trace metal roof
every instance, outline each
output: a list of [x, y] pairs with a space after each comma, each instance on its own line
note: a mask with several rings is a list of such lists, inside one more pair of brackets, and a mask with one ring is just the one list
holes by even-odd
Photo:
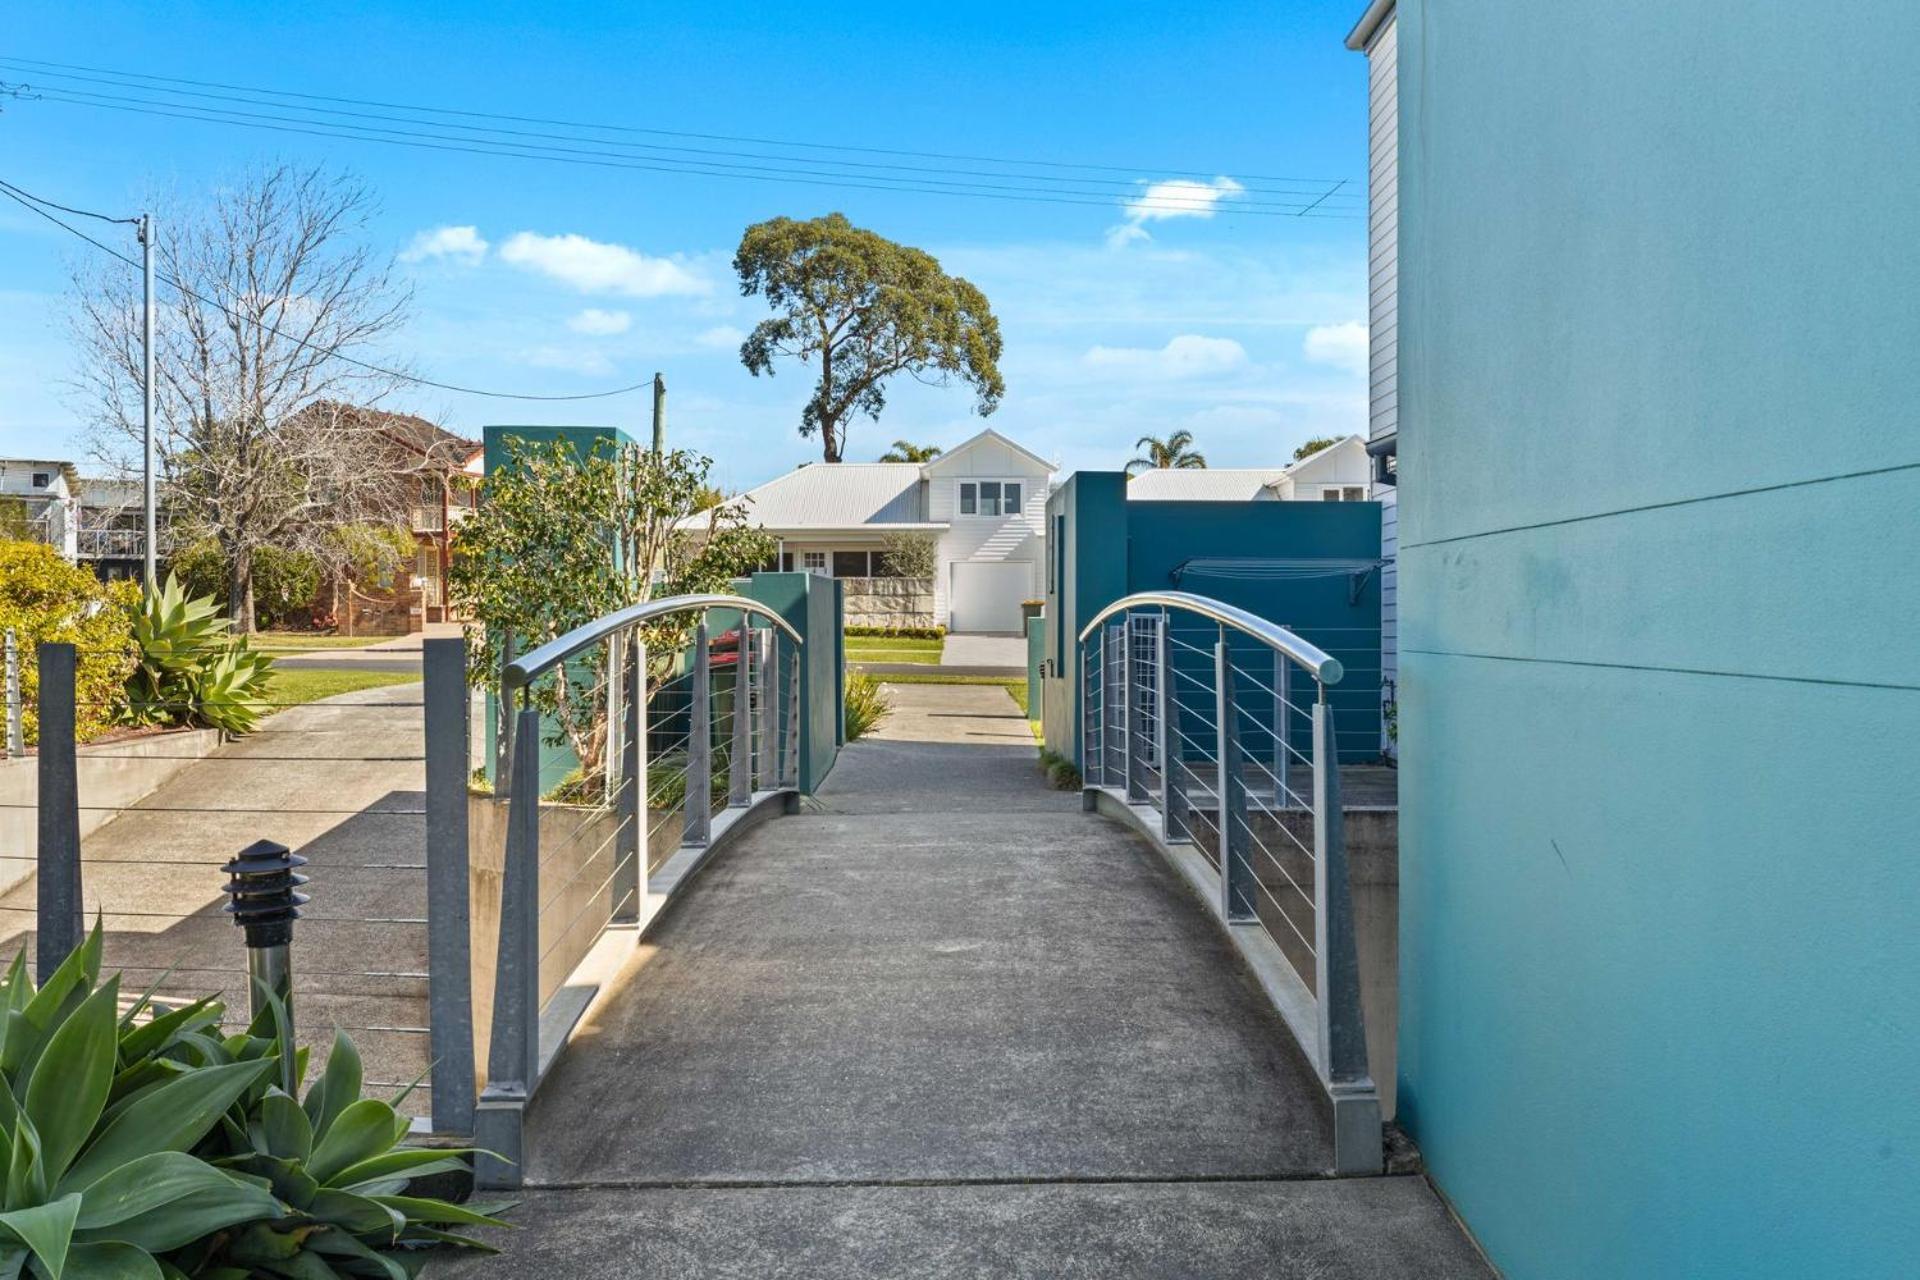
[[1262, 491], [1288, 474], [1285, 468], [1252, 469], [1202, 468], [1188, 469], [1158, 468], [1137, 473], [1127, 484], [1128, 501], [1249, 501], [1273, 495]]
[[922, 492], [922, 465], [917, 463], [813, 463], [783, 475], [729, 501], [746, 505], [749, 524], [770, 529], [846, 529], [877, 525], [923, 525], [928, 522]]

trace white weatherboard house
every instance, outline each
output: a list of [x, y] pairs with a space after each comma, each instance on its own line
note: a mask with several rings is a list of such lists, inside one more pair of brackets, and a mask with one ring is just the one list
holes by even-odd
[[1128, 483], [1127, 496], [1130, 501], [1366, 501], [1370, 496], [1371, 464], [1364, 439], [1354, 434], [1286, 466], [1275, 468], [1162, 468], [1139, 472]]
[[[928, 598], [917, 608], [925, 623], [943, 625], [956, 632], [1018, 632], [1023, 628], [1021, 604], [1043, 592], [1045, 505], [1055, 465], [989, 428], [928, 463], [811, 463], [730, 500], [744, 505], [750, 522], [779, 539], [779, 568], [859, 581], [861, 591], [890, 576], [884, 557], [889, 534], [921, 534], [937, 539], [937, 560]], [[849, 622], [859, 611], [849, 606]]]

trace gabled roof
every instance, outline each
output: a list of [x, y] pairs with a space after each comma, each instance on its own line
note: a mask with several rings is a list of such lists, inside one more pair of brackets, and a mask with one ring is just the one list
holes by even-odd
[[1057, 464], [1037, 454], [991, 428], [987, 428], [923, 466], [925, 473], [930, 476], [938, 473], [971, 450], [990, 440], [999, 443], [1031, 461], [1049, 474], [1057, 469]]
[[796, 469], [728, 501], [745, 506], [749, 524], [770, 529], [845, 529], [867, 526], [922, 525], [926, 523], [921, 493], [922, 465], [915, 463], [814, 463]]

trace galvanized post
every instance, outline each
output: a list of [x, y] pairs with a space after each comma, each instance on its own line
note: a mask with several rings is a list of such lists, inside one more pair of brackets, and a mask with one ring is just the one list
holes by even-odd
[[42, 642], [37, 650], [39, 680], [37, 794], [37, 974], [43, 983], [84, 937], [76, 751], [76, 647], [71, 644]]
[[1106, 664], [1103, 674], [1103, 780], [1109, 785], [1117, 783], [1124, 792], [1128, 776], [1126, 706], [1128, 693], [1125, 666], [1125, 636], [1123, 622], [1112, 622], [1106, 627], [1103, 642], [1103, 657]]
[[524, 1161], [523, 1128], [526, 1108], [535, 1090], [539, 1059], [539, 865], [538, 786], [539, 712], [526, 706], [516, 716], [512, 770], [514, 782], [509, 812], [487, 1085], [476, 1108], [475, 1143], [482, 1150], [475, 1158], [475, 1184], [490, 1188], [518, 1186]]
[[1235, 700], [1234, 673], [1226, 629], [1223, 625], [1215, 649], [1217, 736], [1216, 812], [1223, 914], [1230, 923], [1243, 923], [1255, 920], [1246, 834], [1246, 795], [1237, 718], [1240, 713]]
[[751, 805], [753, 756], [753, 713], [752, 702], [754, 646], [750, 618], [743, 613], [740, 619], [733, 682], [728, 771], [728, 803], [732, 808]]
[[625, 644], [621, 676], [625, 689], [620, 785], [617, 795], [619, 827], [615, 844], [615, 866], [612, 878], [612, 921], [632, 925], [640, 920], [646, 890], [649, 813], [645, 798], [648, 794], [645, 731], [646, 674], [645, 643], [637, 631], [630, 634]]
[[433, 639], [423, 643], [423, 690], [425, 733], [425, 842], [429, 960], [428, 975], [432, 1064], [432, 1124], [438, 1134], [471, 1134], [474, 1120], [475, 1084], [471, 972], [468, 774], [471, 746], [464, 638]]
[[1277, 649], [1274, 653], [1273, 688], [1275, 692], [1274, 723], [1274, 763], [1275, 791], [1274, 802], [1276, 811], [1288, 808], [1292, 804], [1290, 770], [1291, 751], [1289, 737], [1291, 721], [1290, 708], [1290, 675], [1291, 659]]
[[1179, 699], [1173, 688], [1174, 678], [1169, 616], [1162, 613], [1156, 646], [1157, 682], [1157, 713], [1161, 778], [1162, 836], [1168, 843], [1190, 839], [1181, 732], [1176, 718], [1180, 713]]
[[797, 789], [801, 785], [800, 770], [803, 707], [802, 700], [802, 671], [803, 653], [797, 645], [791, 654], [791, 667], [787, 696], [787, 725], [782, 772], [783, 785]]
[[770, 625], [754, 633], [761, 639], [755, 668], [758, 679], [759, 747], [757, 754], [758, 786], [762, 789], [772, 789], [777, 785], [780, 703], [779, 693], [780, 675], [780, 633]]
[[1152, 619], [1137, 619], [1128, 614], [1125, 636], [1124, 659], [1127, 665], [1128, 685], [1127, 727], [1128, 731], [1126, 791], [1128, 803], [1146, 802], [1149, 798], [1146, 776], [1149, 760], [1150, 741], [1147, 735], [1144, 696], [1150, 692], [1145, 686], [1145, 662], [1139, 654], [1138, 635], [1139, 623]]
[[606, 639], [605, 698], [605, 714], [606, 732], [603, 748], [603, 802], [609, 807], [617, 807], [620, 783], [625, 762], [623, 740], [626, 723], [624, 708], [625, 686], [625, 662], [624, 635], [616, 634]]
[[705, 845], [710, 837], [711, 811], [711, 747], [712, 723], [707, 623], [703, 614], [695, 629], [692, 670], [687, 761], [684, 778], [684, 807], [682, 844]]
[[0, 751], [0, 757], [15, 758], [25, 755], [22, 686], [19, 650], [15, 629], [7, 628], [4, 634], [4, 674], [5, 730], [4, 751]]
[[512, 631], [503, 629], [500, 647], [500, 679], [497, 686], [495, 716], [495, 765], [493, 787], [495, 797], [506, 797], [511, 791], [511, 774], [514, 755], [513, 732], [514, 718], [510, 693], [505, 682], [505, 670], [515, 659], [515, 645]]
[[1344, 839], [1335, 722], [1323, 685], [1313, 709], [1315, 936], [1315, 989], [1319, 1045], [1316, 1063], [1334, 1104], [1336, 1173], [1378, 1173], [1382, 1166], [1381, 1121], [1377, 1091], [1371, 1076], [1361, 999], [1357, 940]]

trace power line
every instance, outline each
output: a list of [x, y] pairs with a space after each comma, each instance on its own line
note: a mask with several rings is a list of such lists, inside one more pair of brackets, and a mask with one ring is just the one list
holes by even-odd
[[[880, 177], [901, 181], [938, 181], [917, 175], [945, 175], [1013, 180], [1025, 184], [1082, 184], [1077, 188], [1063, 188], [1070, 194], [1114, 196], [1117, 192], [1084, 190], [1087, 185], [1138, 191], [1140, 180], [1075, 175], [1058, 177], [1048, 174], [1026, 174], [997, 169], [986, 170], [839, 159], [817, 161], [790, 155], [650, 143], [620, 142], [583, 135], [576, 131], [583, 128], [623, 131], [620, 126], [568, 125], [574, 132], [559, 133], [421, 120], [374, 111], [354, 111], [328, 107], [309, 107], [287, 102], [283, 99], [312, 97], [285, 91], [236, 87], [235, 94], [160, 87], [135, 82], [144, 79], [173, 79], [125, 73], [90, 75], [53, 72], [55, 78], [115, 88], [255, 106], [264, 106], [307, 113], [291, 119], [297, 122], [310, 122], [313, 114], [349, 117], [442, 130], [456, 130], [484, 135], [495, 134], [558, 141], [585, 142], [597, 147], [616, 148], [616, 154], [639, 152], [677, 154], [737, 160], [766, 160], [826, 167], [827, 173], [847, 169], [876, 170], [882, 172], [841, 176]], [[1229, 198], [1239, 201], [1241, 194], [1294, 197], [1289, 208], [1311, 199], [1315, 205], [1335, 196], [1347, 180], [1273, 179], [1307, 186], [1283, 188], [1244, 186]], [[99, 97], [114, 101], [162, 105], [149, 98], [128, 98], [57, 85], [54, 91], [84, 97]], [[388, 106], [383, 110], [432, 111], [438, 109]], [[1011, 161], [980, 161], [1001, 165], [1023, 163]], [[231, 112], [228, 108], [210, 107], [203, 110]], [[170, 106], [195, 106], [189, 103], [165, 102]], [[812, 171], [808, 170], [768, 170], [787, 173]], [[285, 120], [289, 117], [257, 117], [252, 118]], [[520, 121], [520, 117], [487, 117]], [[0, 64], [15, 61], [0, 56]], [[762, 145], [782, 146], [794, 144], [767, 143]], [[942, 185], [980, 185], [963, 183]]]
[[239, 117], [250, 114], [188, 104], [136, 105], [91, 99], [116, 97], [69, 90], [41, 90], [45, 100], [127, 113], [206, 122], [270, 132], [373, 143], [414, 149], [462, 153], [598, 167], [826, 187], [956, 196], [968, 198], [1137, 210], [1150, 214], [1210, 211], [1225, 201], [1229, 212], [1266, 217], [1354, 220], [1363, 215], [1292, 207], [1246, 208], [1211, 193], [1193, 200], [1107, 197], [1092, 198], [965, 189], [916, 183], [805, 176], [783, 170], [757, 171], [757, 166], [675, 162], [663, 157], [649, 163], [595, 154], [550, 154], [569, 150], [488, 140], [449, 140], [440, 135], [418, 134], [313, 120], [302, 123], [270, 123]]
[[4, 186], [34, 202], [72, 215], [86, 217], [113, 224], [139, 225], [140, 219], [136, 217], [118, 217], [68, 206], [34, 195], [12, 184], [0, 181], [0, 186]]
[[[356, 367], [414, 385], [488, 398], [534, 401], [580, 401], [607, 398], [652, 388], [652, 380], [606, 391], [568, 395], [521, 394], [479, 389], [434, 380], [374, 364], [346, 354], [337, 347], [315, 343], [287, 333], [259, 318], [240, 316], [224, 305], [205, 296], [174, 277], [160, 276], [173, 289], [239, 322], [255, 324], [271, 334], [304, 349], [324, 354]], [[143, 264], [75, 227], [39, 206], [46, 204], [70, 213], [77, 212], [36, 197], [0, 178], [0, 196], [4, 196], [106, 254], [138, 269]]]
[[[1116, 165], [1043, 159], [999, 157], [835, 143], [822, 143], [589, 122], [402, 103], [266, 88], [8, 56], [0, 56], [0, 62], [40, 69], [91, 73], [141, 80], [359, 106], [516, 123], [537, 124], [686, 139], [926, 159], [1128, 174], [1151, 172], [1206, 179], [1218, 172], [1156, 165]], [[1317, 188], [1339, 181], [1332, 178], [1262, 175], [1241, 175], [1251, 182], [1297, 182]]]

